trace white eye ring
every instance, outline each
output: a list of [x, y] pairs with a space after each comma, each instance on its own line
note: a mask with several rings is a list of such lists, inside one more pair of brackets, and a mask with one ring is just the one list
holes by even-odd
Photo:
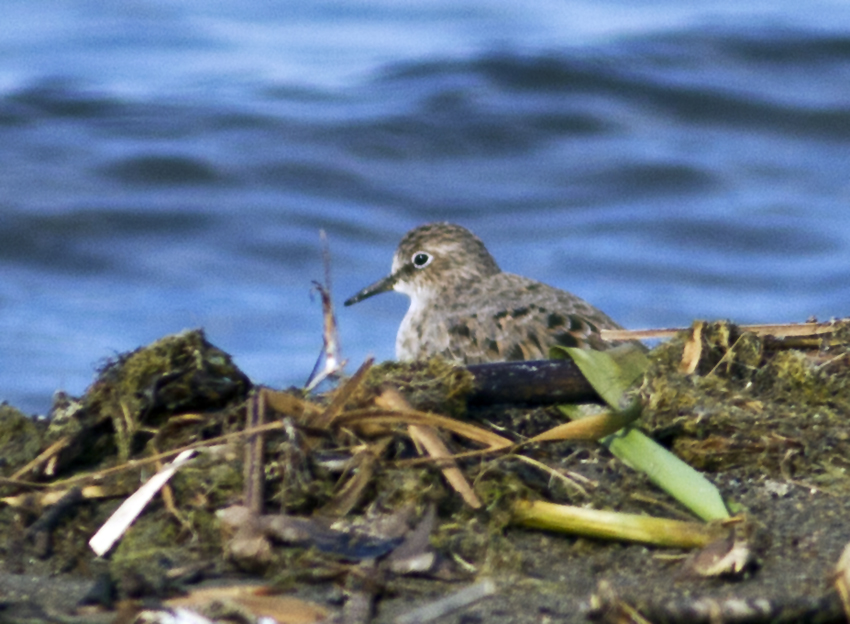
[[421, 251], [416, 251], [411, 258], [411, 262], [416, 269], [422, 269], [428, 266], [433, 260], [433, 256], [427, 252]]

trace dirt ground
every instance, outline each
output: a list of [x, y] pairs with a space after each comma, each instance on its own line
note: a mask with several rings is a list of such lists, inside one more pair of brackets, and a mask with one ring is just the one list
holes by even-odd
[[[508, 529], [506, 536], [521, 558], [520, 570], [501, 577], [496, 571], [497, 592], [468, 607], [439, 618], [440, 622], [464, 624], [479, 622], [531, 623], [552, 622], [588, 622], [591, 595], [604, 580], [621, 599], [639, 609], [651, 622], [677, 621], [682, 622], [718, 621], [735, 622], [846, 622], [835, 594], [829, 593], [835, 563], [850, 537], [850, 500], [820, 493], [795, 484], [779, 497], [766, 484], [738, 478], [732, 473], [717, 478], [723, 493], [748, 502], [749, 510], [762, 526], [758, 551], [759, 568], [743, 580], [699, 579], [684, 570], [679, 551], [597, 541], [522, 529]], [[74, 616], [78, 603], [92, 587], [93, 580], [77, 573], [54, 574], [46, 563], [30, 559], [23, 574], [0, 573], [0, 622], [115, 622], [115, 612]], [[378, 603], [375, 622], [393, 622], [396, 617], [458, 589], [464, 585], [429, 580], [415, 585], [402, 595], [383, 597]], [[332, 583], [299, 587], [291, 594], [338, 610], [339, 591]], [[105, 562], [93, 564], [89, 572], [105, 571]], [[231, 578], [242, 583], [251, 578], [237, 573]], [[711, 620], [712, 609], [721, 617]], [[222, 583], [228, 579], [219, 578], [211, 582]], [[714, 607], [704, 606], [714, 600]]]

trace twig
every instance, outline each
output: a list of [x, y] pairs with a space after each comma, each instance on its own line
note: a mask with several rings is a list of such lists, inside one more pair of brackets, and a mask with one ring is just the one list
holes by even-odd
[[[68, 489], [60, 489], [39, 492], [38, 494], [29, 493], [0, 498], [0, 502], [7, 504], [11, 507], [32, 509], [35, 506], [46, 507], [54, 505], [58, 502], [68, 493]], [[124, 496], [128, 492], [123, 488], [110, 488], [94, 485], [81, 487], [82, 498], [86, 500], [120, 496]], [[47, 484], [36, 484], [42, 487], [52, 487]]]
[[[257, 432], [249, 437], [245, 442], [244, 487], [244, 505], [254, 513], [259, 515], [263, 510], [263, 487], [264, 483], [263, 456], [264, 437], [262, 432]], [[265, 392], [261, 391], [252, 393], [248, 403], [246, 429], [255, 429], [263, 424], [265, 409]]]
[[560, 472], [541, 462], [532, 458], [518, 454], [513, 456], [517, 459], [535, 467], [544, 472], [548, 473], [550, 477], [559, 479], [566, 485], [574, 488], [580, 492], [583, 496], [589, 496], [586, 490], [574, 480], [568, 477]]
[[342, 411], [345, 404], [354, 392], [360, 385], [366, 374], [374, 362], [374, 358], [368, 358], [360, 367], [354, 375], [341, 388], [337, 389], [333, 399], [330, 404], [324, 412], [310, 422], [311, 425], [320, 428], [327, 428]]
[[496, 592], [496, 584], [490, 579], [485, 579], [447, 596], [401, 615], [395, 619], [395, 624], [424, 624], [442, 618], [451, 612], [469, 605]]
[[[314, 288], [321, 294], [324, 324], [323, 331], [323, 354], [320, 355], [304, 389], [310, 391], [320, 384], [325, 379], [336, 375], [344, 368], [346, 361], [341, 359], [337, 326], [331, 298], [330, 259], [330, 253], [326, 234], [324, 230], [319, 230], [323, 248], [323, 261], [325, 272], [324, 285], [314, 281]], [[324, 355], [325, 365], [323, 369], [319, 370], [322, 355]]]
[[[162, 486], [161, 493], [162, 499], [166, 509], [181, 525], [188, 533], [192, 534], [192, 524], [180, 512], [175, 502], [173, 490], [168, 482]], [[161, 461], [156, 461], [155, 466], [157, 473], [161, 472], [165, 467]], [[158, 454], [158, 448], [152, 444], [152, 450]]]
[[23, 487], [34, 488], [48, 488], [52, 487], [50, 484], [33, 482], [29, 481], [25, 481], [18, 479], [14, 479], [10, 478], [0, 477], [0, 485]]
[[13, 474], [9, 479], [13, 481], [19, 480], [23, 475], [27, 474], [43, 463], [49, 460], [67, 446], [70, 439], [68, 436], [64, 436], [52, 444], [35, 458]]
[[[820, 323], [765, 324], [739, 325], [740, 330], [750, 332], [760, 336], [765, 336], [769, 335], [778, 337], [809, 336], [832, 333], [838, 329], [847, 319]], [[673, 337], [680, 332], [687, 331], [691, 328], [660, 328], [658, 329], [632, 330], [619, 329], [615, 330], [603, 329], [600, 332], [602, 339], [608, 341], [635, 340], [658, 338], [668, 338]]]
[[379, 410], [352, 410], [338, 417], [335, 423], [340, 427], [364, 424], [419, 424], [447, 430], [487, 446], [500, 449], [514, 446], [510, 440], [475, 425], [450, 418], [429, 413], [412, 410], [377, 409]]

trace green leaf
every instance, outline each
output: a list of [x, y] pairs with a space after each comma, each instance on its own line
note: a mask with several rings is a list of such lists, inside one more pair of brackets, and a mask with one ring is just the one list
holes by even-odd
[[[654, 484], [669, 494], [702, 519], [711, 520], [729, 517], [729, 513], [717, 488], [700, 473], [637, 429], [627, 426], [616, 433], [600, 440], [613, 454], [633, 469], [645, 473]], [[625, 392], [641, 378], [648, 365], [648, 360], [642, 350], [631, 344], [604, 352], [562, 347], [553, 348], [551, 355], [555, 357], [571, 357], [588, 381], [611, 408], [622, 413], [630, 413], [636, 417], [642, 407], [637, 398], [624, 408]], [[579, 417], [574, 410], [561, 410], [571, 419]]]
[[633, 345], [626, 345], [606, 351], [598, 351], [566, 347], [553, 347], [549, 354], [557, 359], [571, 358], [603, 400], [615, 409], [619, 409], [623, 395], [636, 381], [640, 379], [648, 366], [648, 360], [644, 352]]
[[639, 430], [632, 427], [625, 427], [618, 432], [601, 440], [602, 444], [608, 447], [612, 454], [634, 469], [646, 474], [655, 485], [677, 500], [700, 518], [707, 521], [728, 518], [729, 512], [717, 488], [702, 474]]

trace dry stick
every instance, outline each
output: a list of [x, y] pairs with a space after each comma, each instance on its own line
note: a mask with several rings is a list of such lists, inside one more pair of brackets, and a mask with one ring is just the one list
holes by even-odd
[[0, 485], [23, 487], [36, 488], [48, 488], [52, 486], [50, 484], [25, 481], [19, 479], [15, 479], [0, 477]]
[[[531, 444], [552, 441], [596, 441], [618, 431], [635, 420], [639, 415], [630, 411], [623, 413], [610, 411], [600, 414], [590, 416], [556, 426], [533, 437], [514, 443], [509, 443], [509, 448], [503, 444], [493, 445], [488, 448], [461, 452], [451, 455], [445, 459], [457, 460], [483, 456], [496, 453], [514, 453], [516, 457], [520, 457], [518, 451]], [[412, 459], [397, 460], [393, 463], [398, 466], [405, 466], [430, 463], [440, 463], [436, 458], [428, 457], [421, 457]]]
[[[264, 437], [261, 431], [254, 434], [245, 441], [245, 463], [243, 468], [244, 488], [244, 505], [255, 514], [260, 514], [263, 510], [263, 487], [264, 483], [263, 474], [263, 455]], [[263, 389], [252, 394], [248, 403], [246, 429], [257, 428], [263, 424], [265, 409], [265, 393]]]
[[323, 348], [325, 363], [323, 371], [318, 371], [321, 360], [321, 355], [309, 378], [305, 390], [310, 391], [325, 379], [342, 371], [347, 361], [341, 360], [336, 318], [334, 314], [331, 296], [330, 261], [330, 252], [326, 234], [323, 229], [319, 231], [323, 249], [323, 261], [325, 273], [325, 281], [324, 285], [314, 281], [314, 287], [320, 294], [322, 300], [323, 316]]
[[[191, 525], [180, 513], [174, 500], [174, 494], [170, 484], [166, 482], [162, 487], [160, 493], [167, 511], [190, 533], [192, 533]], [[161, 461], [156, 461], [155, 466], [157, 473], [161, 472], [165, 467]], [[152, 448], [155, 452], [158, 448], [152, 444]]]
[[30, 472], [43, 463], [47, 461], [67, 446], [71, 438], [67, 436], [61, 438], [52, 444], [35, 458], [13, 474], [10, 478], [12, 480], [18, 480], [24, 475]]
[[374, 362], [374, 358], [368, 358], [359, 368], [354, 375], [342, 387], [337, 390], [331, 403], [321, 415], [311, 420], [310, 425], [323, 429], [327, 428], [342, 411], [346, 403], [354, 392], [359, 386]]
[[[446, 460], [451, 454], [439, 436], [436, 429], [429, 425], [422, 425], [408, 424], [408, 430], [411, 438], [417, 445], [421, 445], [430, 456]], [[449, 460], [450, 464], [440, 468], [447, 481], [461, 496], [468, 505], [474, 509], [478, 509], [483, 505], [462, 473], [453, 460]], [[390, 409], [394, 408], [407, 411], [411, 410], [410, 405], [395, 388], [390, 387], [385, 389], [376, 400], [376, 404]]]
[[352, 410], [340, 416], [335, 422], [339, 427], [367, 424], [419, 424], [447, 430], [495, 449], [502, 449], [513, 446], [513, 441], [477, 426], [450, 418], [426, 412], [422, 412], [410, 409], [404, 410], [379, 409], [377, 410]]
[[476, 457], [480, 458], [488, 455], [502, 453], [506, 458], [509, 454], [518, 450], [519, 445], [513, 445], [512, 448], [502, 447], [494, 447], [469, 451], [465, 451], [452, 454], [444, 458], [426, 457], [420, 457], [407, 459], [395, 460], [391, 464], [397, 467], [402, 467], [431, 464], [438, 466], [445, 464], [445, 462]]
[[331, 294], [332, 289], [331, 280], [331, 260], [328, 239], [326, 233], [322, 228], [320, 234], [323, 250], [324, 282], [324, 290], [322, 294], [324, 325], [324, 338], [326, 354], [326, 369], [330, 371], [329, 374], [343, 369], [345, 362], [341, 359], [337, 325], [333, 309]]
[[495, 582], [490, 579], [484, 579], [451, 594], [396, 617], [393, 624], [422, 624], [443, 619], [451, 612], [467, 606], [481, 599], [496, 593], [497, 589]]
[[[765, 336], [769, 335], [778, 337], [809, 336], [832, 333], [841, 327], [847, 319], [835, 322], [810, 323], [738, 325], [739, 330], [750, 332], [760, 336]], [[687, 331], [691, 328], [664, 328], [662, 329], [632, 330], [619, 329], [615, 330], [603, 329], [599, 332], [603, 340], [610, 341], [673, 337], [680, 332]]]
[[765, 336], [764, 344], [764, 348], [770, 350], [788, 349], [807, 350], [818, 350], [824, 348], [848, 345], [848, 341], [839, 338], [823, 337], [800, 337], [796, 336], [784, 337]]
[[[0, 498], [0, 501], [12, 507], [24, 507], [32, 509], [34, 504], [46, 507], [56, 504], [69, 490], [59, 490], [41, 492], [37, 494], [27, 493]], [[124, 496], [129, 493], [124, 489], [118, 490], [95, 485], [91, 485], [80, 488], [84, 499], [96, 499], [120, 496]], [[50, 487], [50, 484], [34, 484], [37, 486], [44, 488]]]
[[323, 412], [325, 408], [305, 399], [299, 398], [288, 392], [276, 390], [263, 386], [266, 404], [274, 411], [292, 416], [296, 418], [305, 417], [315, 417]]
[[587, 491], [573, 479], [544, 463], [529, 457], [519, 454], [512, 455], [518, 460], [522, 461], [548, 474], [552, 478], [558, 479], [563, 482], [566, 486], [576, 488], [583, 496], [588, 496]]
[[702, 333], [705, 327], [705, 322], [701, 321], [696, 321], [693, 326], [690, 337], [684, 345], [682, 357], [679, 366], [679, 372], [690, 375], [696, 371], [702, 354]]
[[346, 469], [352, 476], [336, 491], [332, 499], [322, 507], [315, 511], [315, 515], [330, 517], [344, 517], [359, 501], [362, 493], [371, 482], [375, 465], [392, 439], [391, 436], [378, 439], [353, 455]]

